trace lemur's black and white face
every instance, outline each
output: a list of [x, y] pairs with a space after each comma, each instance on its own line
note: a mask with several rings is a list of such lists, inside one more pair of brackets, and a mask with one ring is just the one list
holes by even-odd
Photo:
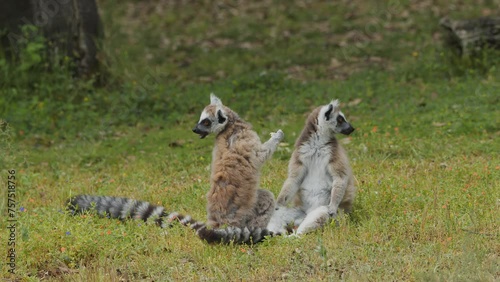
[[336, 133], [340, 133], [345, 135], [349, 135], [355, 130], [352, 126], [347, 120], [344, 115], [340, 110], [338, 100], [334, 100], [329, 104], [322, 107], [319, 114], [318, 119], [318, 126], [322, 129], [328, 129]]
[[224, 113], [224, 107], [220, 99], [211, 93], [210, 100], [211, 98], [211, 104], [205, 107], [201, 114], [198, 124], [192, 129], [193, 132], [199, 135], [201, 139], [205, 138], [208, 134], [213, 133], [217, 134], [223, 130], [227, 124], [227, 117]]

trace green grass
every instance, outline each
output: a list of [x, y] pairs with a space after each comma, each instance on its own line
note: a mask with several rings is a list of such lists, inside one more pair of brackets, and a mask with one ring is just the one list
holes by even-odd
[[[467, 1], [454, 4], [400, 1], [390, 5], [365, 1], [361, 4], [318, 2], [257, 1], [252, 4], [195, 4], [197, 9], [188, 9], [182, 4], [161, 4], [157, 1], [99, 1], [106, 32], [103, 50], [109, 60], [107, 84], [97, 87], [92, 82], [74, 80], [66, 67], [47, 72], [31, 58], [42, 39], [36, 39], [19, 66], [10, 66], [0, 56], [0, 117], [7, 120], [10, 126], [0, 126], [1, 195], [7, 195], [7, 170], [16, 169], [17, 201], [16, 276], [8, 275], [8, 266], [2, 262], [0, 277], [25, 281], [47, 280], [64, 281], [266, 280], [319, 281], [496, 281], [500, 279], [500, 224], [499, 99], [500, 87], [497, 52], [484, 52], [479, 58], [455, 59], [439, 44], [437, 22], [440, 16], [473, 17], [497, 8], [499, 3]], [[338, 227], [333, 224], [300, 238], [272, 238], [255, 246], [210, 246], [198, 239], [192, 231], [177, 225], [165, 230], [136, 220], [123, 223], [90, 215], [72, 217], [64, 212], [64, 201], [71, 196], [82, 193], [124, 196], [150, 201], [203, 220], [208, 187], [213, 136], [200, 141], [191, 131], [212, 91], [250, 123], [263, 139], [280, 127], [285, 133], [284, 143], [262, 170], [261, 186], [277, 195], [286, 176], [288, 159], [308, 113], [317, 106], [339, 97], [343, 112], [356, 129], [352, 136], [341, 139], [349, 155], [357, 181], [358, 191], [353, 214], [340, 218]], [[1, 228], [0, 254], [7, 254], [8, 229]], [[6, 199], [0, 205], [2, 215], [7, 215]], [[2, 226], [7, 226], [7, 216], [2, 216]]]

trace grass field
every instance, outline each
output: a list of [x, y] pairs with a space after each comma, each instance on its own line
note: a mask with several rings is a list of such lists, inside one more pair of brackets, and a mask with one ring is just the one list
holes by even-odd
[[[73, 79], [66, 66], [47, 72], [36, 55], [43, 52], [43, 37], [27, 43], [18, 64], [13, 66], [0, 56], [0, 118], [6, 121], [0, 127], [1, 212], [0, 249], [3, 258], [0, 276], [8, 281], [190, 281], [277, 281], [500, 281], [500, 85], [499, 52], [486, 51], [473, 58], [456, 59], [441, 43], [440, 17], [467, 18], [493, 14], [499, 9], [500, 1], [255, 1], [251, 2], [127, 1], [98, 1], [106, 33], [102, 49], [106, 62], [107, 82], [101, 86]], [[65, 199], [80, 193], [124, 196], [148, 201], [205, 220], [205, 195], [208, 190], [213, 136], [200, 140], [191, 131], [212, 91], [250, 123], [263, 139], [280, 127], [285, 133], [285, 141], [262, 171], [261, 185], [277, 195], [286, 176], [288, 159], [309, 111], [338, 97], [342, 102], [342, 110], [357, 131], [341, 141], [348, 152], [357, 181], [358, 192], [352, 215], [340, 217], [338, 227], [334, 224], [300, 238], [275, 237], [253, 246], [211, 246], [198, 239], [193, 231], [177, 225], [166, 230], [138, 221], [122, 222], [97, 217], [91, 214], [73, 217], [64, 212]], [[8, 175], [15, 175], [15, 212], [8, 210]], [[8, 242], [15, 241], [15, 276], [9, 272]], [[10, 213], [17, 219], [15, 238], [8, 228]]]

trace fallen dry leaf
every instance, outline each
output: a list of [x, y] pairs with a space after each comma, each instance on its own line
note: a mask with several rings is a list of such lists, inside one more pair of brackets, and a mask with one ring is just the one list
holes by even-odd
[[446, 125], [446, 123], [442, 122], [433, 122], [432, 125], [437, 127], [441, 127]]
[[358, 98], [357, 98], [352, 101], [348, 102], [347, 106], [348, 105], [350, 107], [355, 106], [361, 103], [362, 101], [362, 99]]

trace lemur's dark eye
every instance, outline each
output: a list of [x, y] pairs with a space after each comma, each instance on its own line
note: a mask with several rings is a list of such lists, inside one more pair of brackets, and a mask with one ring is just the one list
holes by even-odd
[[337, 118], [337, 123], [340, 124], [341, 124], [345, 121], [343, 117], [339, 115]]
[[211, 125], [211, 121], [209, 119], [205, 119], [200, 123], [204, 126], [209, 127]]

